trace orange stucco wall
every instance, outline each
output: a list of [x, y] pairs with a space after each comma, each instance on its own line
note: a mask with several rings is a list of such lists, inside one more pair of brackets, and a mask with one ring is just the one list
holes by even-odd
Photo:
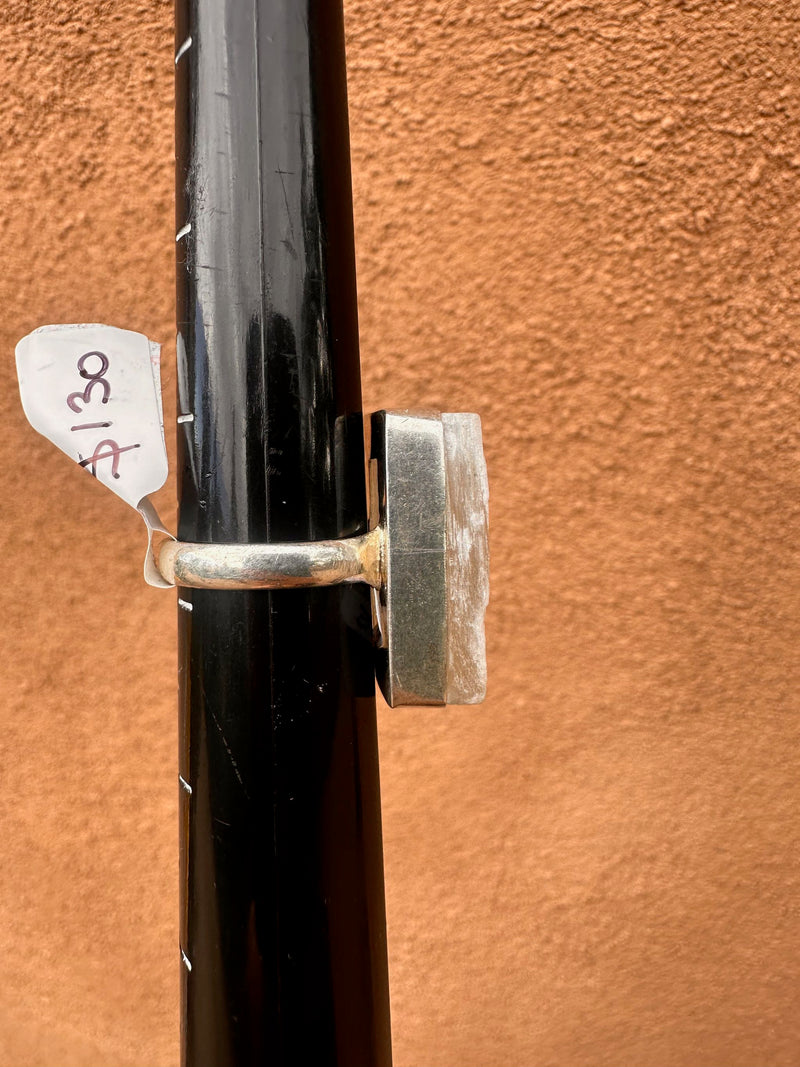
[[[800, 4], [741, 0], [414, 0], [402, 3], [346, 2], [365, 399], [368, 407], [425, 405], [482, 412], [492, 491], [493, 594], [488, 620], [490, 699], [478, 709], [380, 711], [393, 1019], [397, 1067], [775, 1067], [800, 1063], [800, 803], [798, 414], [800, 218]], [[0, 17], [0, 337], [3, 567], [0, 620], [0, 1066], [171, 1067], [177, 1062], [177, 830], [174, 599], [141, 584], [141, 521], [26, 426], [12, 371], [14, 341], [41, 322], [109, 321], [163, 340], [168, 411], [173, 399], [172, 9], [166, 0], [5, 0]]]

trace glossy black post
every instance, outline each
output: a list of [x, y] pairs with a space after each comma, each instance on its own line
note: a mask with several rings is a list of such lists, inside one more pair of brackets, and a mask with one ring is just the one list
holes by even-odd
[[[313, 540], [354, 535], [367, 529], [344, 56], [341, 0], [178, 0], [176, 14], [178, 337], [180, 488], [179, 539], [212, 542]], [[282, 1066], [386, 1067], [391, 1061], [376, 728], [368, 590], [364, 586], [273, 593], [180, 590], [182, 1058], [187, 1067]]]

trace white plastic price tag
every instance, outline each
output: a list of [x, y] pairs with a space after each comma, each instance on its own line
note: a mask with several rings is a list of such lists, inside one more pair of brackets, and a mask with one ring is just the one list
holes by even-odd
[[[151, 542], [154, 529], [166, 532], [147, 496], [164, 485], [168, 471], [160, 387], [160, 346], [139, 333], [98, 324], [44, 326], [23, 338], [16, 347], [16, 361], [23, 408], [31, 426], [143, 515]], [[164, 586], [149, 548], [144, 573], [149, 584]]]

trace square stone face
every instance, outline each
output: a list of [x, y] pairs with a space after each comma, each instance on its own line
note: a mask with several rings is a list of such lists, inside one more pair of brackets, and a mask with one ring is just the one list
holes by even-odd
[[480, 416], [468, 413], [444, 413], [442, 419], [445, 467], [446, 513], [447, 678], [445, 704], [475, 704], [483, 701], [486, 693], [487, 673], [484, 620], [489, 597], [488, 480], [483, 450]]
[[380, 644], [376, 674], [389, 706], [479, 703], [484, 698], [486, 685], [484, 617], [488, 596], [488, 489], [478, 415], [405, 412], [378, 412], [372, 416], [372, 460], [377, 472], [373, 510], [384, 531], [385, 581], [377, 607]]

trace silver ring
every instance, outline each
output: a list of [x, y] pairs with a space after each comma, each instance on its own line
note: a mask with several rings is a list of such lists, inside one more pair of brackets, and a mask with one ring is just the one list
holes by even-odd
[[380, 589], [382, 582], [382, 531], [376, 527], [370, 533], [346, 539], [325, 541], [269, 544], [195, 543], [164, 541], [157, 553], [158, 569], [168, 583], [185, 587], [211, 589], [273, 589], [328, 586], [361, 581]]

